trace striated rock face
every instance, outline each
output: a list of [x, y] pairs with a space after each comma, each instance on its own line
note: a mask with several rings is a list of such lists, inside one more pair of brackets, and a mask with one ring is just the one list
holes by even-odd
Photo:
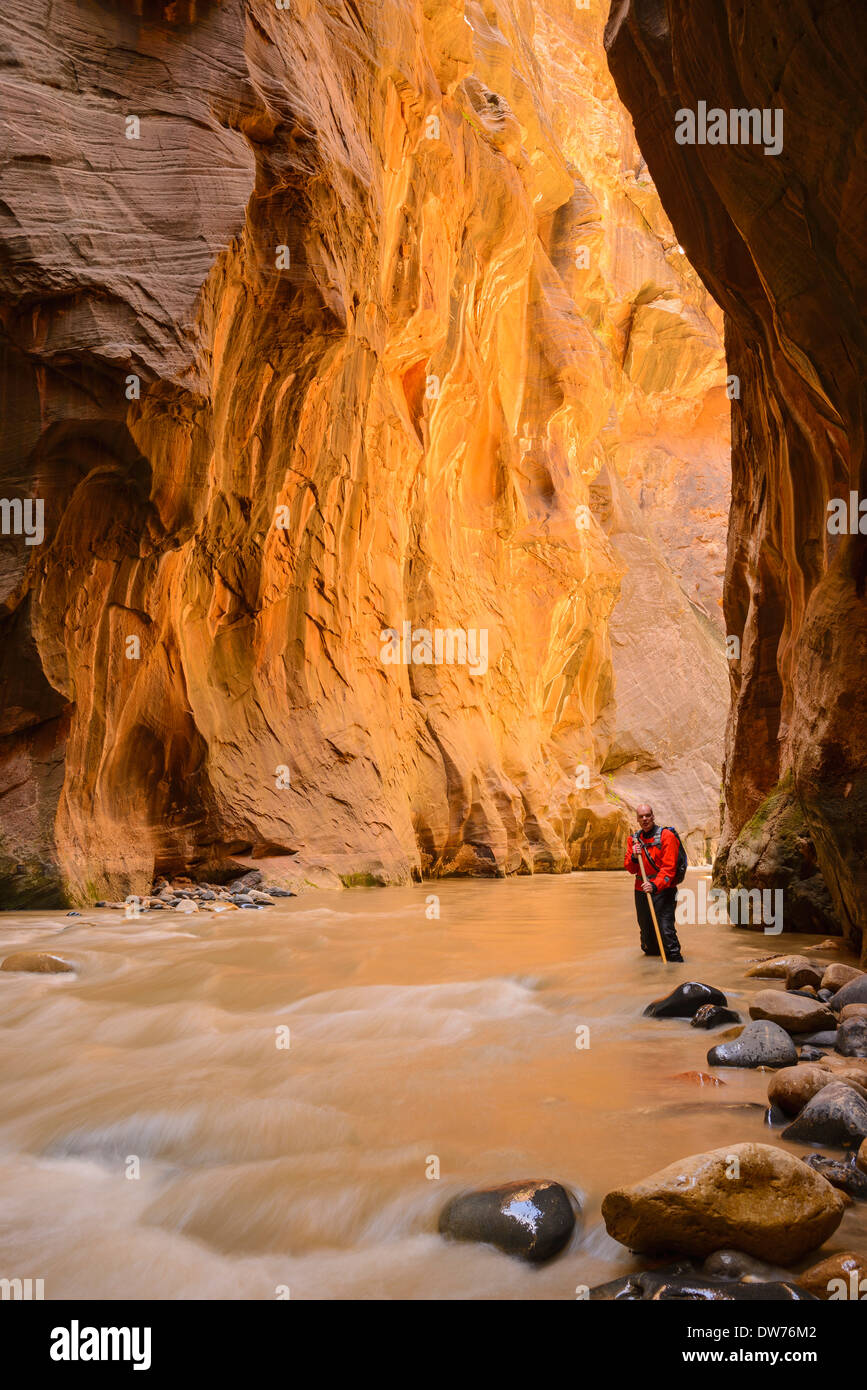
[[[532, 872], [619, 864], [630, 806], [648, 796], [700, 857], [715, 841], [726, 675], [718, 600], [728, 496], [728, 421], [719, 312], [678, 248], [605, 67], [601, 17], [559, 0], [538, 5], [427, 0], [154, 3], [58, 0], [47, 16], [13, 0], [3, 42], [2, 354], [4, 496], [44, 503], [44, 541], [2, 536], [0, 872], [5, 903], [144, 891], [154, 871], [203, 870], [250, 855], [346, 879], [389, 881], [416, 874]], [[381, 634], [407, 625], [457, 660], [405, 662]]]
[[[611, 71], [634, 118], [639, 142], [682, 245], [726, 314], [727, 369], [741, 379], [741, 396], [733, 405], [733, 494], [725, 595], [726, 630], [741, 640], [740, 660], [732, 664], [732, 707], [727, 734], [724, 828], [716, 873], [730, 883], [753, 881], [787, 888], [787, 925], [820, 931], [836, 919], [857, 945], [867, 910], [867, 874], [861, 829], [867, 809], [867, 771], [862, 747], [867, 723], [867, 626], [864, 597], [867, 558], [863, 535], [829, 533], [829, 502], [867, 495], [864, 449], [865, 310], [864, 202], [865, 69], [867, 25], [847, 8], [796, 0], [784, 7], [703, 0], [614, 0], [606, 36]], [[677, 144], [676, 112], [712, 108], [782, 112], [782, 149], [765, 155], [763, 144]]]

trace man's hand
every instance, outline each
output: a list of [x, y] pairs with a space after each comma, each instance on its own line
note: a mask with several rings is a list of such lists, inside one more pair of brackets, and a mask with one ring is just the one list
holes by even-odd
[[654, 888], [652, 883], [648, 882], [642, 885], [642, 890], [646, 893], [654, 893]]

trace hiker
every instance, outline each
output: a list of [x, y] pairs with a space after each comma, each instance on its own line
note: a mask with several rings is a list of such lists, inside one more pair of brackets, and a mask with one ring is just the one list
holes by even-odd
[[[679, 837], [671, 828], [656, 827], [652, 806], [646, 803], [638, 806], [639, 835], [630, 837], [627, 846], [624, 867], [635, 876], [635, 903], [640, 932], [641, 949], [645, 955], [659, 956], [660, 952], [650, 908], [652, 899], [667, 961], [683, 962], [675, 925], [677, 885], [683, 875], [685, 857], [682, 853]], [[644, 876], [637, 856], [640, 852], [643, 862]], [[643, 880], [645, 875], [648, 881], [646, 887]]]

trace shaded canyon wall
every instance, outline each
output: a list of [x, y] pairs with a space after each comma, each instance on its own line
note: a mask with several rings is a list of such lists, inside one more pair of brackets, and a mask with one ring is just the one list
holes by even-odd
[[[867, 20], [860, 8], [798, 0], [781, 7], [712, 0], [614, 0], [606, 36], [612, 74], [634, 118], [638, 140], [682, 244], [725, 313], [728, 364], [743, 384], [732, 411], [732, 507], [725, 589], [726, 630], [742, 640], [740, 660], [731, 664], [732, 706], [727, 730], [724, 827], [715, 875], [724, 882], [786, 887], [788, 923], [815, 930], [838, 921], [857, 946], [867, 913], [864, 843], [867, 785], [863, 740], [867, 726], [867, 621], [865, 617], [865, 539], [859, 530], [829, 528], [829, 503], [867, 497], [864, 433], [867, 372], [865, 218]], [[726, 112], [743, 108], [782, 112], [782, 149], [766, 155], [763, 143], [677, 144], [676, 113], [702, 102]]]
[[[3, 44], [2, 354], [4, 495], [44, 501], [45, 541], [2, 536], [0, 878], [6, 904], [142, 892], [155, 870], [209, 873], [253, 855], [287, 882], [396, 881], [413, 874], [532, 872], [619, 865], [631, 805], [649, 795], [701, 858], [717, 840], [720, 762], [727, 690], [720, 598], [728, 492], [728, 423], [720, 313], [676, 242], [606, 68], [601, 7], [429, 1], [156, 4], [58, 0], [47, 17], [14, 0]], [[485, 662], [385, 664], [381, 632], [403, 626], [488, 634]]]

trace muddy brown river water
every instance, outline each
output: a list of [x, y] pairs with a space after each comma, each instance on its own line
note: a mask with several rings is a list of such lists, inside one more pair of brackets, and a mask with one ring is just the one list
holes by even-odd
[[[764, 1121], [768, 1072], [719, 1071], [725, 1086], [701, 1088], [675, 1074], [705, 1068], [706, 1051], [721, 1034], [692, 1029], [686, 1021], [642, 1019], [646, 1002], [693, 978], [721, 987], [740, 1012], [764, 982], [743, 979], [749, 959], [809, 945], [816, 938], [759, 935], [718, 925], [681, 928], [686, 964], [668, 967], [639, 955], [630, 884], [623, 873], [590, 873], [311, 894], [265, 910], [191, 915], [163, 912], [128, 921], [110, 911], [4, 914], [0, 919], [0, 956], [25, 948], [54, 950], [77, 963], [77, 975], [0, 975], [0, 1277], [43, 1278], [46, 1298], [219, 1299], [298, 1299], [574, 1299], [577, 1286], [607, 1281], [642, 1265], [606, 1234], [599, 1208], [605, 1192], [693, 1152], [752, 1139], [786, 1145]], [[580, 1198], [585, 1217], [564, 1254], [537, 1269], [487, 1248], [448, 1243], [435, 1232], [440, 1207], [462, 1187], [547, 1176], [567, 1184]], [[867, 1203], [851, 1207], [824, 1252], [867, 1249]], [[439, 921], [424, 914], [431, 892], [441, 901]], [[576, 1030], [587, 1027], [590, 1046], [576, 1048]]]

